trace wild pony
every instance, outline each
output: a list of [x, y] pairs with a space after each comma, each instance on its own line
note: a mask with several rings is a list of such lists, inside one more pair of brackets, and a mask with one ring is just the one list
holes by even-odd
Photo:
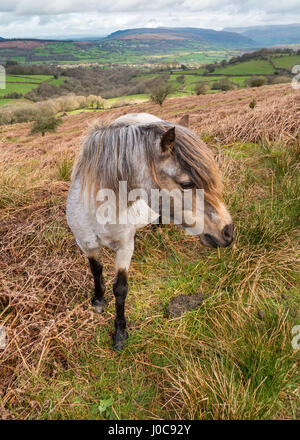
[[[200, 237], [201, 244], [215, 248], [229, 246], [233, 240], [233, 225], [231, 217], [222, 200], [222, 186], [217, 166], [210, 150], [188, 127], [188, 115], [184, 116], [178, 124], [168, 122], [146, 113], [124, 115], [109, 123], [104, 123], [94, 127], [85, 140], [81, 151], [73, 170], [67, 202], [67, 220], [78, 245], [88, 258], [94, 281], [95, 288], [92, 304], [97, 312], [103, 312], [105, 301], [104, 297], [105, 289], [101, 260], [101, 247], [105, 246], [115, 251], [115, 276], [113, 287], [116, 305], [115, 331], [113, 337], [113, 345], [116, 350], [121, 350], [128, 336], [124, 311], [128, 287], [127, 275], [134, 250], [136, 230], [151, 222], [148, 217], [143, 221], [144, 216], [136, 222], [120, 221], [124, 211], [134, 216], [136, 212], [133, 208], [138, 207], [138, 215], [148, 209], [148, 203], [137, 203], [148, 198], [153, 190], [162, 190], [184, 195], [189, 190], [192, 194], [192, 205], [170, 203], [170, 222], [176, 223], [190, 232], [192, 223], [184, 221], [197, 211], [204, 217], [199, 227], [195, 222], [191, 231]], [[202, 208], [198, 211], [194, 209], [197, 189], [202, 189], [204, 193]], [[107, 213], [112, 208], [115, 203], [116, 212], [111, 211], [110, 216], [114, 221], [102, 221], [103, 213], [99, 215], [99, 208], [105, 207]], [[128, 193], [135, 189], [141, 190], [144, 196], [137, 198], [135, 203], [127, 200]], [[156, 209], [150, 208], [158, 216], [162, 214], [161, 199]], [[120, 182], [126, 183], [125, 191], [120, 198]], [[107, 196], [111, 193], [118, 195], [109, 201]], [[183, 216], [183, 221], [174, 222]], [[103, 190], [106, 196], [99, 194]]]

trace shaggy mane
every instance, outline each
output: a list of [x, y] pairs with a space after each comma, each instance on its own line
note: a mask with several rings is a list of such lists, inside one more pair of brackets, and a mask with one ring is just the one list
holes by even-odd
[[186, 173], [190, 175], [197, 188], [203, 188], [205, 192], [205, 198], [212, 202], [222, 199], [221, 195], [222, 187], [217, 166], [211, 152], [207, 146], [189, 130], [179, 125], [164, 121], [147, 124], [136, 124], [130, 125], [114, 122], [105, 122], [93, 127], [85, 140], [72, 174], [72, 181], [80, 177], [83, 189], [87, 189], [89, 195], [95, 194], [99, 188], [109, 188], [118, 192], [118, 181], [127, 181], [129, 191], [137, 186], [137, 176], [142, 164], [147, 164], [152, 179], [160, 187], [159, 178], [157, 174], [156, 165], [161, 154], [160, 138], [162, 134], [170, 128], [175, 126], [176, 134], [176, 144], [173, 149], [172, 153]]

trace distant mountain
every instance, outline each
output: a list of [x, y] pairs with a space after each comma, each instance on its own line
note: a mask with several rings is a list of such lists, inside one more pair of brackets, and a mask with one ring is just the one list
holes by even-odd
[[0, 41], [6, 40], [4, 38], [0, 37]]
[[267, 46], [287, 44], [300, 44], [300, 24], [289, 24], [287, 25], [270, 25], [262, 26], [240, 27], [234, 27], [224, 28], [223, 31], [228, 32], [232, 32], [240, 34], [240, 35], [251, 39], [258, 43], [259, 46]]
[[189, 42], [197, 43], [200, 50], [202, 45], [205, 48], [209, 47], [238, 48], [246, 48], [253, 47], [257, 44], [252, 39], [239, 33], [223, 31], [216, 31], [212, 29], [192, 28], [138, 28], [136, 29], [120, 30], [109, 35], [106, 39], [109, 40], [129, 40], [150, 41], [173, 42], [173, 45], [182, 46]]

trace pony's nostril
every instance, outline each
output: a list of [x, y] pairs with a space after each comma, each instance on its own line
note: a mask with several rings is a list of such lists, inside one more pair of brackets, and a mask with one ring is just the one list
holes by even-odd
[[222, 231], [222, 236], [226, 243], [230, 244], [233, 240], [233, 230], [234, 228], [232, 223], [225, 226]]

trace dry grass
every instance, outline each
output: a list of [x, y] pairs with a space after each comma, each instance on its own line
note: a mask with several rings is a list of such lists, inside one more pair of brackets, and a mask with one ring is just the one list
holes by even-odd
[[[190, 418], [211, 419], [296, 418], [298, 401], [297, 353], [291, 347], [291, 330], [299, 318], [299, 285], [297, 279], [299, 248], [297, 239], [299, 230], [299, 96], [285, 84], [205, 96], [169, 99], [162, 108], [150, 103], [91, 114], [87, 113], [68, 116], [56, 134], [47, 134], [45, 138], [29, 136], [30, 124], [1, 127], [0, 138], [1, 158], [0, 231], [1, 248], [0, 271], [0, 321], [7, 331], [7, 346], [0, 353], [0, 414], [2, 419], [140, 418]], [[130, 111], [147, 111], [174, 121], [187, 111], [190, 115], [193, 129], [206, 137], [213, 146], [224, 175], [225, 193], [237, 227], [236, 241], [232, 248], [217, 252], [202, 248], [197, 240], [172, 227], [158, 228], [155, 233], [148, 227], [138, 235], [136, 250], [130, 273], [130, 292], [127, 303], [130, 338], [128, 346], [120, 356], [111, 349], [110, 333], [113, 327], [114, 303], [110, 289], [113, 274], [112, 253], [104, 251], [105, 275], [108, 286], [108, 307], [103, 316], [94, 315], [90, 305], [92, 282], [85, 259], [79, 251], [65, 222], [65, 203], [71, 166], [87, 124], [97, 116], [114, 117]], [[173, 319], [165, 319], [164, 306], [173, 296], [205, 292], [205, 301], [200, 308]], [[112, 396], [114, 402], [109, 412], [103, 414], [98, 411], [99, 401]], [[249, 102], [254, 96], [259, 105], [253, 110], [249, 109]]]
[[240, 115], [232, 114], [223, 119], [217, 127], [212, 129], [212, 134], [218, 137], [221, 141], [226, 143], [239, 141], [250, 142], [288, 142], [286, 143], [296, 142], [300, 137], [300, 129], [299, 125], [300, 117], [300, 96], [290, 94], [279, 99], [276, 96], [262, 102], [250, 112], [246, 112]]

